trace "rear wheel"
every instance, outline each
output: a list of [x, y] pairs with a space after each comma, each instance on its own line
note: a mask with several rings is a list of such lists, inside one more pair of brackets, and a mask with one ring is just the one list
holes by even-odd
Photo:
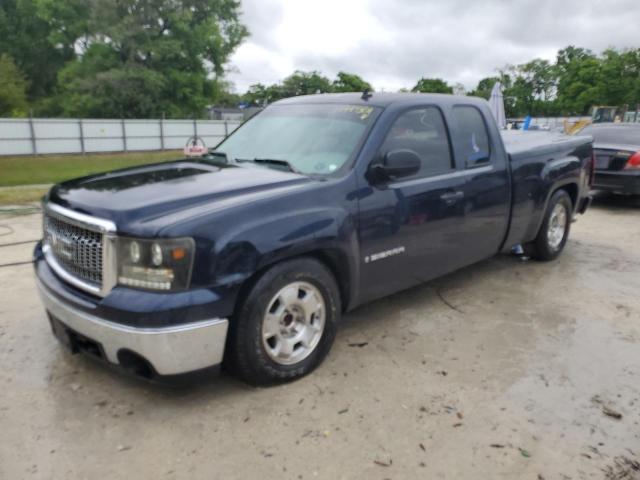
[[320, 364], [330, 349], [335, 337], [341, 310], [338, 288], [331, 272], [319, 262], [310, 258], [300, 258], [276, 265], [263, 274], [248, 292], [231, 325], [227, 356], [228, 362], [235, 373], [250, 384], [266, 384], [279, 383], [296, 379], [310, 372]]
[[531, 254], [533, 258], [543, 261], [549, 261], [555, 259], [563, 250], [569, 234], [572, 216], [573, 207], [571, 199], [566, 190], [558, 190], [551, 196], [543, 222], [536, 238], [530, 246]]

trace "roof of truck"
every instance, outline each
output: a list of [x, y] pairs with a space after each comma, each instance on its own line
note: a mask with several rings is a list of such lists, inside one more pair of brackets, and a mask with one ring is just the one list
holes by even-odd
[[370, 92], [366, 98], [363, 98], [363, 92], [356, 93], [333, 93], [309, 95], [290, 97], [273, 103], [278, 105], [291, 104], [320, 104], [318, 103], [335, 104], [366, 105], [385, 108], [392, 104], [422, 104], [426, 103], [443, 104], [477, 104], [486, 103], [486, 100], [480, 98], [447, 94], [423, 93], [402, 93]]

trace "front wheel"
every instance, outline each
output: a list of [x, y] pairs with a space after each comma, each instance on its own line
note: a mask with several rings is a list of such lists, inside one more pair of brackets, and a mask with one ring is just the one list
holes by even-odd
[[549, 261], [555, 259], [562, 251], [567, 241], [570, 229], [572, 216], [573, 207], [571, 199], [565, 190], [558, 190], [551, 196], [543, 222], [536, 238], [532, 243], [533, 250], [532, 257], [538, 260], [545, 261]]
[[319, 262], [310, 258], [300, 258], [278, 264], [266, 271], [251, 288], [239, 308], [230, 328], [227, 358], [236, 374], [249, 383], [259, 385], [279, 383], [296, 379], [310, 372], [320, 364], [330, 349], [335, 337], [341, 310], [340, 298], [337, 285], [331, 272]]

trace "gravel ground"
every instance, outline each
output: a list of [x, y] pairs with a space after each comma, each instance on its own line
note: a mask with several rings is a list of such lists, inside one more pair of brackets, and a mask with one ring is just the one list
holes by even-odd
[[564, 254], [554, 263], [523, 262], [503, 255], [348, 313], [329, 358], [316, 372], [295, 383], [266, 389], [251, 388], [225, 375], [186, 389], [161, 388], [121, 376], [81, 356], [71, 356], [61, 350], [52, 337], [35, 289], [29, 262], [32, 243], [20, 243], [39, 238], [40, 215], [0, 216], [0, 263], [17, 265], [0, 269], [0, 479], [153, 478], [407, 479], [412, 478], [523, 479], [640, 478], [640, 201], [603, 196], [574, 226]]

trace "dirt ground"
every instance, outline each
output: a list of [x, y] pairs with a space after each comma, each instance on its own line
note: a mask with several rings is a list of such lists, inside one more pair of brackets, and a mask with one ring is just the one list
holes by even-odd
[[[29, 263], [0, 269], [0, 479], [152, 478], [227, 479], [277, 478], [286, 479], [413, 479], [512, 479], [640, 478], [640, 303], [640, 201], [604, 197], [574, 225], [563, 256], [554, 263], [523, 262], [511, 256], [500, 256], [432, 282], [363, 307], [347, 315], [329, 358], [314, 374], [288, 385], [265, 389], [253, 389], [225, 375], [189, 389], [169, 390], [124, 377], [84, 358], [65, 354], [53, 339], [37, 296]], [[28, 261], [33, 243], [5, 245], [39, 238], [40, 215], [0, 216], [0, 264]]]

